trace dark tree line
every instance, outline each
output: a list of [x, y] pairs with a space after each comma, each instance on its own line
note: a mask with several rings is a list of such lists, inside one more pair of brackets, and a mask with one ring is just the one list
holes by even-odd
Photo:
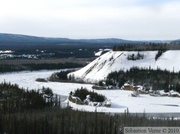
[[165, 51], [166, 50], [159, 49], [157, 54], [156, 54], [155, 59], [157, 62], [157, 60]]
[[[138, 44], [134, 44], [130, 43], [132, 44], [124, 44], [118, 45], [113, 47], [113, 51], [150, 51], [161, 50], [165, 51], [167, 50], [174, 49], [173, 45], [165, 43], [146, 43]], [[180, 49], [180, 45], [178, 48]]]
[[0, 64], [0, 73], [11, 72], [19, 71], [30, 70], [30, 71], [37, 70], [50, 69], [48, 70], [53, 69], [58, 69], [73, 68], [81, 67], [85, 66], [83, 64], [75, 63], [62, 63], [54, 64], [56, 63], [48, 64], [50, 63], [45, 63], [43, 64], [30, 64], [14, 65], [10, 65]]
[[[14, 84], [6, 83], [5, 82], [0, 84], [0, 112], [5, 113], [9, 113], [25, 111], [30, 110], [36, 109], [36, 110], [54, 106], [55, 104], [58, 106], [60, 106], [60, 101], [57, 96], [56, 95], [53, 99], [53, 94], [52, 90], [48, 88], [44, 88], [40, 90], [27, 90], [19, 88], [18, 85]], [[54, 102], [53, 100], [54, 98]]]
[[49, 78], [50, 81], [62, 81], [66, 82], [67, 81], [71, 81], [72, 79], [68, 77], [68, 74], [76, 70], [64, 70], [66, 71], [62, 71], [55, 73], [53, 73]]
[[91, 112], [74, 111], [70, 109], [60, 109], [52, 108], [50, 109], [42, 110], [31, 112], [21, 113], [7, 114], [3, 115], [5, 114], [0, 113], [0, 133], [2, 134], [6, 133], [11, 134], [63, 134], [121, 134], [123, 131], [123, 127], [126, 126], [136, 127], [134, 126], [143, 127], [148, 126], [148, 127], [152, 126], [161, 127], [159, 126], [172, 127], [178, 127], [180, 122], [180, 120], [175, 120], [168, 118], [162, 118], [156, 119], [152, 118], [148, 118], [145, 116], [138, 116], [132, 115], [128, 113], [111, 115], [110, 114]]
[[154, 90], [163, 89], [166, 91], [173, 90], [180, 92], [180, 72], [176, 73], [165, 70], [156, 69], [156, 70], [149, 68], [140, 68], [134, 67], [126, 71], [122, 70], [113, 72], [108, 75], [107, 77], [106, 84], [109, 85], [117, 85], [120, 87], [126, 82], [132, 82], [136, 85], [147, 85], [150, 87], [151, 85]]

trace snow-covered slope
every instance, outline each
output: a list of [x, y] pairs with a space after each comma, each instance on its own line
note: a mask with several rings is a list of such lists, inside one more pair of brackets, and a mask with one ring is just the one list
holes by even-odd
[[[180, 71], [180, 50], [170, 50], [165, 52], [156, 60], [155, 61], [156, 53], [157, 55], [158, 51], [144, 51], [140, 52], [134, 51], [112, 51], [108, 52], [103, 55], [99, 57], [83, 68], [75, 72], [68, 74], [68, 76], [73, 76], [74, 78], [88, 82], [97, 82], [97, 81], [105, 79], [109, 73], [123, 69], [125, 70], [129, 69], [133, 67], [147, 68], [151, 67], [151, 68], [155, 69], [159, 68], [164, 70], [165, 69], [172, 71]], [[131, 55], [137, 56], [139, 52], [140, 55], [143, 55], [143, 59], [133, 60], [128, 60], [128, 56], [133, 56]]]

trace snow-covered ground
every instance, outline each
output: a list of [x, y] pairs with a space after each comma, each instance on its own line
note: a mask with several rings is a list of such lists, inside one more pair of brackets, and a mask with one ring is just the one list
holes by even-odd
[[[104, 95], [109, 99], [111, 100], [111, 102], [112, 106], [110, 108], [104, 107], [97, 107], [97, 111], [100, 112], [111, 112], [120, 113], [124, 112], [128, 107], [129, 112], [136, 113], [144, 113], [142, 112], [151, 113], [179, 113], [180, 111], [180, 98], [166, 97], [155, 97], [147, 95], [140, 95], [140, 97], [130, 97], [131, 91], [115, 90], [96, 90], [94, 91]], [[78, 88], [85, 87], [89, 90], [93, 90], [91, 84], [82, 84], [68, 83], [50, 82], [41, 83], [43, 82], [35, 82], [36, 78], [45, 78], [49, 77], [52, 73], [59, 71], [60, 70], [55, 70], [57, 71], [40, 71], [26, 72], [12, 73], [0, 74], [0, 82], [4, 82], [4, 81], [18, 84], [19, 86], [29, 90], [32, 89], [38, 89], [44, 86], [45, 87], [50, 87], [53, 91], [53, 92], [64, 96], [68, 96], [70, 92]], [[69, 104], [75, 109], [77, 109], [87, 111], [95, 111], [95, 107], [90, 106], [78, 105], [71, 103]]]
[[[155, 69], [159, 68], [163, 70], [166, 69], [170, 71], [180, 71], [180, 50], [169, 50], [165, 52], [156, 60], [155, 61], [156, 53], [157, 55], [158, 51], [139, 51], [141, 52], [133, 51], [110, 51], [106, 53], [99, 57], [83, 68], [77, 71], [70, 74], [68, 75], [73, 75], [75, 78], [89, 82], [97, 82], [106, 78], [108, 74], [114, 71], [117, 71], [122, 69], [127, 70], [133, 67], [145, 68], [149, 68]], [[135, 56], [139, 54], [144, 56], [144, 58], [143, 59], [133, 60], [128, 60], [128, 56], [130, 55], [134, 55]]]

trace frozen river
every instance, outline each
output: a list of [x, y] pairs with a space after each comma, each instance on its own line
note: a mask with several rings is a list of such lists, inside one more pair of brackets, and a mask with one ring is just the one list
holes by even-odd
[[[173, 116], [171, 115], [177, 115], [175, 116], [180, 117], [180, 98], [164, 97], [155, 97], [147, 95], [140, 95], [140, 97], [130, 97], [131, 91], [115, 90], [96, 90], [95, 92], [105, 95], [109, 100], [110, 98], [112, 106], [110, 108], [104, 107], [98, 107], [97, 110], [99, 112], [123, 113], [128, 108], [129, 112], [134, 113], [145, 113], [143, 112], [154, 114], [158, 114], [158, 116], [163, 115], [167, 115], [171, 117]], [[60, 71], [61, 70], [54, 70], [50, 71], [44, 70], [42, 71], [24, 72], [12, 73], [0, 74], [0, 82], [4, 82], [4, 81], [19, 85], [19, 87], [22, 87], [29, 90], [34, 89], [40, 89], [43, 87], [48, 87], [52, 89], [54, 93], [56, 93], [66, 97], [68, 96], [70, 92], [75, 90], [78, 88], [85, 87], [89, 90], [92, 90], [92, 85], [90, 84], [65, 83], [55, 82], [37, 82], [36, 79], [39, 78], [48, 78], [52, 73]], [[78, 105], [71, 103], [69, 104], [75, 109], [77, 109], [87, 111], [95, 111], [95, 107], [90, 106]]]

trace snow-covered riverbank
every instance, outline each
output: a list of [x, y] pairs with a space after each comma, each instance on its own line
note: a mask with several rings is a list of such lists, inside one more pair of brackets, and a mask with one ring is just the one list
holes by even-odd
[[[94, 92], [97, 92], [104, 95], [109, 99], [111, 100], [112, 105], [110, 108], [104, 107], [98, 107], [97, 110], [99, 112], [104, 112], [121, 113], [128, 109], [130, 111], [128, 112], [137, 113], [144, 113], [142, 112], [151, 113], [179, 113], [180, 111], [180, 98], [166, 97], [155, 97], [147, 95], [140, 95], [140, 97], [131, 97], [131, 91], [115, 90], [97, 90]], [[89, 90], [93, 90], [91, 84], [84, 84], [70, 83], [48, 82], [36, 82], [37, 77], [38, 78], [46, 78], [50, 76], [51, 74], [61, 70], [51, 71], [42, 71], [24, 72], [14, 73], [0, 74], [0, 82], [5, 82], [3, 81], [9, 82], [15, 84], [15, 83], [22, 87], [26, 89], [39, 89], [43, 87], [48, 87], [52, 89], [54, 93], [56, 93], [64, 96], [68, 96], [70, 92], [77, 89], [78, 88], [85, 87]], [[95, 111], [95, 107], [90, 106], [78, 105], [71, 103], [69, 104], [75, 109], [77, 109], [87, 111]]]

